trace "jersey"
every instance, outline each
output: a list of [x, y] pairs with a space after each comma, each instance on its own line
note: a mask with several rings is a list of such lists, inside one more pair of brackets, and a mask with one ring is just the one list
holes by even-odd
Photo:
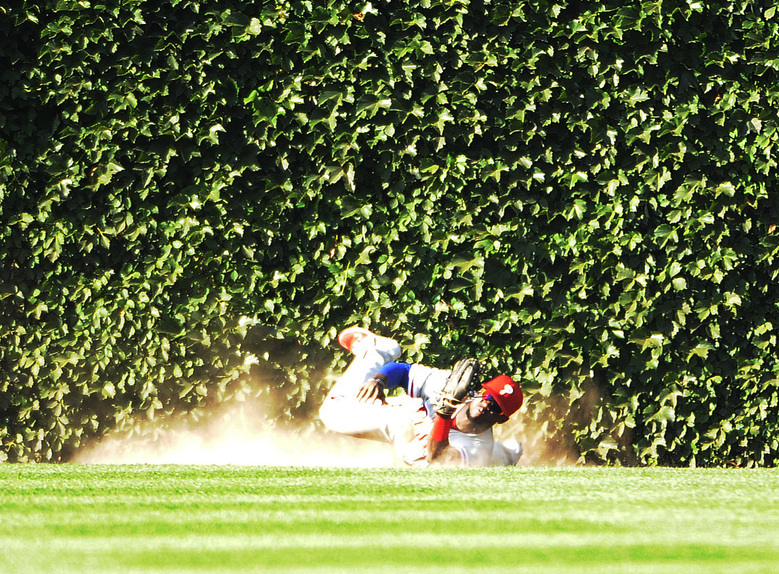
[[[414, 364], [391, 362], [382, 366], [377, 373], [387, 376], [386, 390], [401, 388], [411, 397], [421, 399], [421, 405], [415, 414], [407, 432], [400, 435], [396, 442], [395, 447], [406, 464], [417, 466], [425, 464], [426, 451], [435, 413], [435, 406], [438, 402], [449, 375], [450, 371]], [[461, 432], [456, 429], [450, 430], [449, 443], [460, 455], [462, 466], [514, 465], [518, 459], [520, 454], [516, 448], [502, 445], [494, 440], [492, 428], [481, 433], [475, 434]]]

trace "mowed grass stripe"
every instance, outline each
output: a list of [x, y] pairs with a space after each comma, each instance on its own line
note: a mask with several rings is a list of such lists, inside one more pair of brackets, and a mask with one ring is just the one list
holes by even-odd
[[772, 470], [696, 470], [604, 468], [447, 470], [380, 469], [320, 469], [233, 467], [0, 466], [0, 548], [6, 572], [83, 572], [86, 567], [99, 572], [232, 572], [243, 571], [446, 572], [486, 570], [493, 572], [774, 572], [779, 561], [779, 472]]
[[[347, 532], [350, 537], [338, 539], [335, 544], [344, 545], [362, 544], [363, 537], [371, 539], [376, 543], [386, 543], [393, 535], [412, 525], [416, 536], [452, 533], [453, 525], [481, 521], [487, 532], [504, 531], [502, 540], [509, 538], [514, 530], [521, 528], [524, 537], [539, 533], [532, 543], [542, 545], [549, 534], [575, 532], [575, 540], [582, 544], [589, 544], [588, 535], [622, 534], [630, 532], [636, 541], [655, 537], [658, 529], [667, 535], [673, 534], [690, 542], [708, 542], [711, 532], [699, 528], [703, 522], [713, 531], [732, 531], [728, 542], [733, 544], [750, 543], [760, 540], [773, 543], [770, 534], [779, 530], [779, 520], [775, 515], [762, 519], [763, 531], [754, 532], [754, 513], [746, 509], [734, 513], [722, 508], [697, 509], [688, 507], [641, 512], [637, 509], [627, 510], [580, 510], [544, 508], [534, 504], [530, 509], [507, 508], [489, 511], [446, 511], [446, 521], [430, 516], [430, 511], [382, 510], [367, 508], [344, 510], [292, 509], [269, 512], [252, 508], [240, 511], [209, 510], [200, 508], [163, 511], [143, 511], [137, 508], [128, 516], [119, 507], [112, 513], [90, 511], [88, 507], [78, 511], [57, 512], [56, 518], [42, 513], [20, 514], [17, 522], [8, 526], [3, 537], [9, 544], [14, 540], [7, 534], [20, 534], [34, 527], [37, 536], [84, 538], [169, 535], [186, 522], [188, 534], [238, 539], [257, 531], [272, 531], [277, 537], [268, 537], [270, 544], [282, 546], [293, 544], [294, 537], [302, 532], [325, 532], [338, 537], [340, 532]], [[477, 529], [468, 535], [476, 543], [490, 545], [496, 543], [496, 538]], [[749, 537], [741, 542], [739, 532], [749, 533]], [[550, 514], [540, 517], [534, 515], [542, 511]], [[189, 517], [182, 515], [188, 511], [195, 515]], [[358, 527], [361, 535], [353, 534]]]
[[[582, 536], [580, 541], [574, 534], [550, 535], [539, 543], [541, 537], [509, 535], [501, 542], [493, 541], [483, 546], [465, 536], [457, 536], [445, 543], [425, 537], [418, 538], [395, 536], [380, 541], [358, 537], [347, 543], [325, 535], [297, 536], [283, 544], [274, 544], [274, 538], [250, 537], [231, 540], [207, 537], [174, 537], [165, 541], [144, 537], [124, 541], [114, 538], [97, 538], [88, 541], [63, 538], [46, 549], [51, 559], [46, 565], [38, 564], [38, 557], [28, 555], [24, 560], [25, 571], [74, 571], [85, 563], [104, 564], [110, 569], [122, 570], [144, 566], [156, 571], [172, 568], [217, 571], [238, 566], [246, 569], [299, 567], [310, 562], [312, 569], [342, 567], [357, 570], [365, 566], [381, 565], [402, 567], [417, 564], [424, 566], [459, 563], [509, 569], [513, 566], [535, 564], [541, 566], [556, 565], [562, 569], [589, 564], [596, 572], [627, 564], [675, 564], [678, 572], [687, 572], [687, 562], [696, 567], [705, 564], [724, 567], [723, 560], [736, 564], [735, 572], [745, 563], [762, 564], [776, 568], [776, 552], [766, 548], [750, 551], [743, 545], [691, 545], [683, 541], [665, 545], [605, 541], [595, 536]], [[3, 552], [20, 552], [23, 557], [31, 544], [11, 544], [4, 547]]]
[[487, 567], [496, 572], [509, 572], [532, 567], [532, 571], [542, 568], [564, 572], [633, 572], [640, 568], [656, 572], [776, 572], [776, 552], [766, 548], [752, 550], [742, 546], [692, 546], [682, 542], [670, 545], [614, 543], [610, 545], [592, 536], [573, 541], [574, 535], [554, 535], [539, 545], [534, 537], [509, 536], [500, 544], [477, 546], [465, 535], [442, 545], [424, 538], [415, 541], [405, 537], [393, 537], [389, 541], [357, 540], [347, 546], [329, 537], [317, 536], [301, 536], [284, 545], [272, 545], [273, 539], [250, 538], [231, 541], [227, 544], [218, 538], [173, 539], [165, 543], [147, 538], [125, 540], [98, 538], [91, 541], [73, 541], [66, 538], [46, 549], [49, 560], [41, 561], [39, 555], [28, 555], [30, 547], [4, 547], [4, 552], [20, 551], [23, 561], [16, 557], [17, 572], [76, 572], [88, 565], [96, 572], [146, 571], [151, 572], [184, 571], [192, 572], [259, 571], [287, 572], [298, 569], [313, 571], [369, 571], [376, 568], [401, 570], [416, 564], [422, 569], [438, 566], [442, 572], [458, 566]]

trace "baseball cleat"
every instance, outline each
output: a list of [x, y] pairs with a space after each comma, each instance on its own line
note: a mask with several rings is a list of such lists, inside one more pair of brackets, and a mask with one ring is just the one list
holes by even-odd
[[366, 329], [356, 326], [342, 330], [338, 337], [339, 344], [348, 351], [353, 352], [353, 346], [364, 339], [369, 338], [369, 337], [374, 339], [374, 345], [377, 339], [377, 335]]
[[374, 351], [380, 354], [387, 363], [396, 360], [402, 352], [397, 342], [392, 339], [378, 335], [366, 329], [355, 326], [343, 330], [339, 335], [338, 340], [340, 345], [355, 355], [361, 355], [369, 351]]

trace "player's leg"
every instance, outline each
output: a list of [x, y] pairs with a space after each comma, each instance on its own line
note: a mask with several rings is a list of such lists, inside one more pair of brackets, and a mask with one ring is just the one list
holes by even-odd
[[517, 464], [523, 453], [523, 446], [514, 439], [510, 439], [502, 442], [494, 442], [491, 464], [497, 466], [512, 466]]
[[393, 443], [401, 431], [408, 427], [410, 419], [419, 408], [419, 401], [411, 399], [409, 403], [371, 404], [358, 401], [354, 398], [344, 398], [328, 397], [320, 409], [320, 418], [327, 428], [334, 432], [355, 437]]
[[339, 343], [353, 354], [354, 358], [349, 366], [328, 393], [328, 397], [355, 397], [364, 383], [377, 373], [379, 368], [385, 364], [396, 360], [400, 355], [401, 349], [397, 342], [389, 338], [376, 335], [368, 330], [357, 327], [353, 327], [343, 331], [339, 336]]
[[320, 417], [326, 427], [335, 432], [363, 438], [393, 442], [396, 427], [418, 407], [400, 406], [376, 403], [367, 403], [356, 400], [356, 396], [362, 385], [374, 375], [381, 366], [398, 358], [400, 354], [400, 346], [393, 340], [385, 337], [381, 337], [361, 328], [353, 328], [343, 331], [338, 341], [355, 355], [353, 361], [332, 388], [320, 409]]

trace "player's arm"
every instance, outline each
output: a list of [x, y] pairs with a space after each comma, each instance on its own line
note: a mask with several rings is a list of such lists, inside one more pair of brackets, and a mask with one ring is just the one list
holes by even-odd
[[433, 424], [433, 428], [428, 443], [426, 459], [428, 463], [442, 462], [453, 457], [459, 458], [459, 453], [449, 446], [449, 433], [453, 425], [453, 417], [456, 410], [463, 402], [468, 395], [470, 389], [477, 384], [481, 368], [480, 363], [474, 359], [462, 359], [455, 364], [445, 384], [438, 404], [435, 410], [436, 415]]
[[429, 464], [442, 464], [458, 462], [461, 457], [459, 453], [449, 445], [449, 433], [452, 427], [453, 422], [450, 417], [442, 416], [437, 414], [434, 420], [427, 447], [426, 459]]

